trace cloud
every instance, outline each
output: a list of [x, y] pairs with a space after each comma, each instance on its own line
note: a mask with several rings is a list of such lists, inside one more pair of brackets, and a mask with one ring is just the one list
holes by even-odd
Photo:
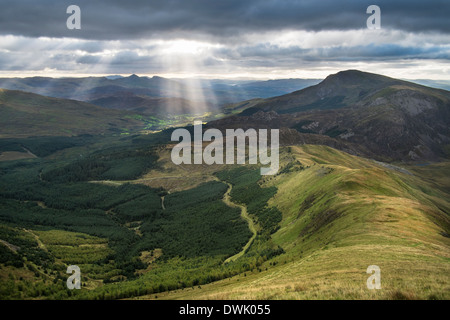
[[[160, 0], [156, 1], [140, 0], [129, 1], [109, 0], [90, 1], [86, 0], [76, 0], [81, 9], [81, 30], [67, 30], [66, 25], [66, 8], [72, 3], [68, 1], [42, 0], [37, 5], [35, 0], [8, 0], [3, 3], [0, 13], [0, 33], [36, 37], [70, 37], [83, 39], [108, 40], [151, 38], [201, 38], [218, 39], [222, 41], [238, 38], [248, 33], [287, 30], [321, 31], [326, 30], [349, 30], [366, 28], [366, 9], [372, 1], [350, 0], [341, 1], [331, 0], [316, 1], [272, 0], [263, 1], [255, 0], [224, 0], [220, 1], [200, 0]], [[382, 28], [411, 31], [450, 33], [450, 24], [447, 16], [450, 11], [450, 2], [434, 0], [430, 1], [414, 0], [407, 1], [403, 0], [395, 1], [380, 0], [376, 2], [381, 8]]]
[[257, 35], [248, 35], [246, 41], [239, 44], [220, 45], [213, 43], [185, 40], [167, 40], [157, 39], [117, 41], [99, 41], [63, 38], [30, 38], [10, 36], [0, 36], [1, 47], [0, 52], [0, 70], [43, 70], [47, 69], [82, 73], [123, 74], [197, 73], [208, 74], [240, 73], [255, 74], [259, 72], [267, 73], [271, 70], [278, 72], [283, 70], [320, 69], [343, 62], [356, 64], [353, 68], [360, 62], [371, 63], [398, 63], [398, 67], [407, 66], [407, 60], [439, 60], [445, 65], [450, 58], [449, 36], [429, 37], [425, 34], [416, 34], [394, 31], [386, 31], [382, 35], [365, 30], [350, 30], [346, 31], [332, 31], [310, 32], [304, 31], [281, 35], [273, 32]]
[[[41, 0], [38, 6], [34, 0], [5, 0], [0, 13], [0, 72], [17, 71], [53, 72], [87, 74], [188, 74], [281, 77], [326, 75], [343, 69], [364, 67], [369, 71], [383, 72], [408, 68], [412, 74], [445, 74], [450, 57], [450, 26], [447, 15], [450, 10], [450, 1], [376, 1], [381, 8], [381, 30], [367, 30], [366, 25], [366, 8], [373, 2], [368, 0], [281, 1], [239, 0], [162, 0], [158, 1], [138, 0], [130, 1], [108, 0], [93, 1]], [[72, 3], [81, 7], [81, 30], [67, 30], [66, 25], [66, 9]]]

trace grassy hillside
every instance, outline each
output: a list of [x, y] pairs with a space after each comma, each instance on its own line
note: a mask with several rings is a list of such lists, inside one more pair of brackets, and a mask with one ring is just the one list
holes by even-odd
[[0, 110], [1, 114], [0, 123], [0, 138], [42, 136], [68, 136], [82, 134], [116, 133], [127, 132], [128, 130], [144, 127], [144, 123], [138, 119], [134, 119], [130, 114], [122, 111], [106, 109], [79, 101], [46, 97], [26, 92], [0, 89]]
[[[280, 169], [275, 176], [261, 176], [257, 165], [175, 165], [170, 157], [174, 143], [169, 143], [174, 125], [189, 125], [197, 117], [189, 113], [190, 102], [181, 98], [165, 98], [158, 88], [168, 84], [165, 79], [133, 76], [110, 81], [105, 78], [88, 78], [78, 81], [31, 78], [15, 84], [48, 90], [52, 88], [61, 93], [86, 95], [108, 108], [72, 100], [46, 97], [31, 93], [0, 89], [0, 299], [120, 299], [124, 298], [163, 299], [450, 299], [450, 179], [449, 144], [450, 92], [349, 69], [329, 76], [320, 84], [286, 95], [268, 99], [254, 99], [228, 105], [220, 111], [197, 110], [210, 128], [280, 128]], [[66, 267], [73, 263], [82, 269], [82, 290], [69, 291], [66, 287]], [[381, 267], [381, 290], [367, 290], [367, 268], [370, 264]], [[246, 89], [257, 90], [251, 82]], [[179, 91], [188, 84], [179, 82]]]
[[[160, 159], [148, 156], [152, 166], [139, 168], [139, 178], [132, 169], [127, 176], [111, 175], [116, 168], [131, 166], [124, 154], [139, 151], [138, 146], [144, 147], [146, 138], [133, 139], [133, 149], [118, 147], [94, 152], [83, 160], [47, 157], [3, 163], [0, 203], [0, 279], [0, 293], [3, 298], [70, 298], [107, 299], [128, 298], [151, 299], [397, 299], [448, 299], [450, 295], [448, 272], [450, 259], [448, 179], [442, 178], [450, 169], [450, 163], [402, 167], [361, 158], [324, 146], [305, 145], [281, 148], [281, 171], [275, 176], [261, 177], [254, 166], [176, 166], [168, 159], [170, 148], [160, 146], [153, 149]], [[65, 291], [65, 269], [70, 264], [79, 264], [83, 275], [81, 292]], [[366, 288], [368, 265], [378, 265], [381, 269], [381, 290], [372, 291]], [[239, 216], [243, 207], [247, 213]], [[182, 176], [179, 184], [172, 183]]]
[[413, 83], [355, 70], [347, 70], [329, 76], [319, 84], [282, 96], [234, 105], [237, 110], [242, 110], [241, 114], [207, 123], [211, 128], [277, 128], [281, 130], [281, 144], [287, 145], [300, 144], [324, 144], [348, 152], [384, 161], [435, 161], [449, 156], [450, 130], [448, 124], [450, 120], [450, 91], [431, 88]]
[[[16, 298], [65, 299], [69, 298], [98, 299], [110, 299], [125, 298], [201, 285], [232, 276], [259, 266], [262, 262], [281, 252], [275, 245], [260, 236], [251, 243], [257, 243], [237, 262], [223, 263], [226, 259], [242, 251], [253, 235], [247, 223], [240, 215], [240, 210], [222, 201], [230, 186], [220, 181], [211, 181], [179, 190], [166, 190], [144, 186], [137, 177], [144, 176], [148, 170], [158, 170], [167, 175], [165, 169], [159, 169], [154, 156], [161, 148], [156, 146], [153, 136], [117, 138], [114, 142], [83, 157], [75, 150], [89, 149], [93, 145], [82, 146], [78, 145], [41, 157], [28, 160], [8, 161], [0, 163], [0, 299]], [[82, 290], [71, 292], [65, 286], [65, 270], [69, 264], [77, 264], [83, 270]], [[257, 188], [257, 177], [246, 184], [252, 188]], [[43, 156], [48, 149], [38, 149]], [[256, 168], [248, 168], [253, 171], [258, 172]]]
[[[279, 209], [283, 215], [279, 230], [272, 235], [273, 242], [283, 248], [286, 253], [276, 257], [249, 273], [190, 290], [161, 295], [162, 299], [370, 299], [450, 299], [450, 285], [448, 273], [450, 265], [450, 227], [448, 194], [436, 187], [434, 183], [425, 182], [426, 171], [422, 168], [419, 175], [413, 171], [409, 174], [360, 158], [323, 146], [306, 145], [299, 147], [290, 147], [288, 152], [283, 153], [284, 170], [278, 176], [265, 178], [263, 186], [276, 186], [278, 191], [268, 203]], [[381, 290], [368, 290], [366, 285], [368, 265], [378, 265], [381, 269]], [[440, 170], [448, 170], [450, 164], [446, 163], [432, 170], [434, 175]]]
[[347, 70], [330, 75], [320, 83], [282, 96], [266, 99], [253, 107], [245, 111], [244, 114], [251, 114], [261, 110], [265, 111], [274, 110], [280, 113], [292, 113], [310, 110], [323, 109], [328, 110], [333, 109], [337, 109], [371, 102], [387, 94], [391, 94], [400, 89], [407, 89], [431, 96], [435, 97], [442, 100], [448, 100], [449, 96], [448, 92], [444, 90], [431, 88], [414, 83], [396, 79], [376, 74], [358, 71], [359, 70]]

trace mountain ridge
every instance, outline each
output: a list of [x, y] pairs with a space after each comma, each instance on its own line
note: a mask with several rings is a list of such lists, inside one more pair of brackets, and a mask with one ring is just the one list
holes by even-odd
[[14, 90], [0, 89], [0, 108], [2, 115], [0, 119], [0, 138], [19, 137], [42, 136], [68, 136], [84, 134], [118, 133], [138, 128], [144, 125], [141, 121], [130, 117], [130, 113], [118, 110], [111, 110], [76, 100], [53, 98], [22, 91]]
[[[99, 99], [118, 100], [106, 107], [113, 108], [124, 97], [134, 96], [144, 98], [173, 98], [189, 100], [191, 105], [203, 104], [210, 109], [216, 109], [230, 103], [237, 103], [241, 101], [256, 98], [265, 98], [288, 93], [308, 86], [317, 83], [319, 79], [291, 79], [260, 81], [248, 81], [238, 80], [234, 81], [218, 80], [184, 79], [170, 79], [158, 76], [149, 77], [133, 74], [127, 77], [117, 76], [70, 78], [32, 77], [26, 78], [0, 78], [0, 87], [11, 90], [21, 90], [51, 97], [73, 99], [87, 102], [91, 102]], [[153, 106], [149, 100], [146, 113], [151, 113]], [[118, 109], [126, 109], [129, 105], [121, 104]]]
[[267, 111], [271, 110], [280, 113], [292, 113], [304, 111], [311, 109], [332, 109], [351, 106], [364, 99], [368, 98], [380, 90], [395, 85], [404, 85], [419, 90], [420, 89], [442, 94], [450, 100], [450, 94], [447, 90], [431, 88], [411, 82], [396, 79], [376, 74], [364, 72], [357, 70], [346, 70], [328, 76], [319, 84], [284, 95], [267, 99], [263, 102], [246, 111], [243, 115], [248, 115], [260, 111]]
[[316, 143], [317, 139], [316, 135], [322, 135], [322, 143], [345, 151], [352, 150], [352, 153], [376, 158], [383, 161], [418, 160], [436, 160], [450, 156], [450, 91], [436, 89], [383, 76], [354, 70], [350, 70], [331, 75], [318, 84], [289, 94], [259, 101], [237, 115], [210, 123], [210, 127], [255, 128], [282, 128], [282, 144], [301, 143]]

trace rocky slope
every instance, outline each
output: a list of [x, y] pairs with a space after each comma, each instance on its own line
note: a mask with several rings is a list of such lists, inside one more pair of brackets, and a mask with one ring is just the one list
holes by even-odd
[[349, 152], [377, 158], [381, 160], [436, 160], [450, 155], [450, 91], [435, 89], [404, 81], [354, 70], [350, 70], [331, 75], [319, 84], [290, 94], [265, 100], [244, 111], [239, 115], [211, 123], [210, 127], [227, 128], [280, 128], [282, 132], [282, 144], [303, 143], [325, 144]]

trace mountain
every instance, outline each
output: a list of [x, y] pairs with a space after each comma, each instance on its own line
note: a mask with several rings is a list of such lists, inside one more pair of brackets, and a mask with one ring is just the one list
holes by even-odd
[[145, 115], [166, 118], [170, 115], [201, 113], [215, 109], [203, 101], [188, 101], [184, 96], [201, 96], [199, 89], [193, 89], [179, 82], [155, 76], [151, 78], [138, 76], [134, 74], [128, 77], [98, 77], [76, 78], [49, 78], [43, 77], [0, 79], [0, 88], [25, 91], [52, 97], [76, 100], [98, 105], [110, 109], [129, 110], [135, 112], [136, 110]]
[[0, 79], [0, 87], [12, 90], [20, 90], [47, 96], [59, 98], [64, 98], [85, 101], [105, 96], [110, 94], [123, 92], [137, 94], [143, 94], [154, 97], [164, 96], [170, 87], [175, 92], [182, 90], [181, 86], [178, 82], [158, 77], [149, 78], [147, 77], [139, 77], [135, 74], [128, 77], [111, 78], [102, 77], [66, 78], [30, 77], [32, 78], [6, 78]]
[[104, 77], [108, 78], [106, 79], [110, 79], [112, 80], [120, 78], [123, 78], [123, 76], [119, 75], [109, 75]]
[[[277, 299], [448, 299], [448, 266], [450, 242], [449, 162], [419, 166], [414, 165], [399, 167], [362, 158], [325, 146], [311, 145], [280, 147], [280, 170], [276, 175], [262, 177], [255, 166], [233, 165], [175, 165], [170, 159], [173, 145], [155, 145], [152, 139], [159, 134], [118, 137], [98, 144], [79, 145], [46, 158], [0, 162], [0, 298], [7, 299]], [[67, 266], [77, 264], [83, 272], [82, 290], [67, 291]], [[367, 290], [367, 268], [373, 264], [381, 268], [381, 290]]]
[[248, 82], [250, 83], [237, 84], [238, 87], [247, 92], [256, 91], [255, 96], [263, 98], [267, 95], [276, 96], [283, 95], [279, 93], [284, 93], [284, 94], [299, 90], [310, 86], [315, 85], [322, 81], [322, 79], [276, 79], [274, 80], [260, 81]]
[[431, 88], [416, 84], [379, 75], [349, 69], [329, 76], [319, 84], [285, 95], [263, 100], [246, 109], [238, 115], [211, 123], [210, 127], [251, 127], [282, 128], [283, 144], [299, 143], [315, 143], [325, 144], [352, 153], [376, 158], [380, 160], [433, 160], [450, 156], [450, 91]]
[[0, 110], [1, 114], [0, 123], [0, 138], [13, 137], [46, 136], [67, 136], [83, 134], [95, 134], [121, 132], [143, 127], [144, 124], [140, 121], [132, 118], [130, 113], [124, 111], [107, 109], [90, 104], [74, 100], [52, 98], [26, 92], [13, 90], [0, 89]]
[[[82, 102], [8, 90], [0, 90], [1, 133], [6, 137], [23, 136], [19, 139], [0, 139], [0, 299], [422, 299], [449, 299], [448, 271], [450, 240], [450, 162], [445, 158], [445, 125], [448, 121], [448, 92], [429, 88], [377, 75], [349, 71], [330, 76], [320, 84], [288, 95], [269, 99], [253, 99], [230, 105], [225, 111], [233, 115], [206, 125], [220, 129], [239, 128], [280, 128], [282, 146], [279, 151], [279, 171], [274, 175], [261, 177], [259, 165], [175, 164], [172, 159], [171, 129], [148, 134], [77, 136], [71, 134], [120, 132], [139, 124], [127, 111], [103, 108]], [[68, 265], [78, 265], [82, 273], [82, 290], [67, 290]], [[368, 267], [374, 265], [381, 269], [381, 290], [367, 289]], [[408, 149], [419, 144], [424, 146], [418, 162], [388, 163], [367, 158], [411, 160]], [[344, 95], [336, 105], [319, 105], [317, 92], [326, 100]], [[31, 133], [38, 135], [57, 133], [65, 137], [24, 137]], [[142, 79], [134, 77], [123, 81], [138, 86]], [[139, 100], [129, 100], [122, 103], [134, 106], [139, 109]], [[304, 104], [296, 95], [310, 100]], [[297, 105], [288, 99], [297, 99]], [[233, 114], [243, 110], [243, 115]]]
[[[282, 247], [286, 253], [273, 258], [257, 268], [230, 278], [187, 290], [175, 290], [157, 295], [157, 299], [250, 299], [259, 300], [284, 299], [291, 300], [302, 299], [444, 299], [449, 296], [446, 272], [448, 265], [450, 243], [449, 234], [450, 223], [449, 180], [437, 180], [436, 176], [449, 174], [449, 162], [426, 166], [409, 166], [401, 168], [350, 155], [326, 146], [303, 145], [280, 148], [280, 172], [275, 176], [263, 178], [259, 182], [263, 189], [277, 187], [277, 192], [268, 203], [282, 212], [282, 219], [279, 224], [280, 228], [271, 235], [271, 241]], [[366, 272], [369, 265], [378, 265], [381, 270], [381, 290], [367, 290], [366, 283], [369, 276]], [[251, 204], [251, 200], [236, 192], [230, 199], [242, 199]], [[234, 188], [247, 177], [243, 176], [236, 177]], [[155, 299], [155, 294], [139, 298]], [[173, 171], [167, 170], [167, 176], [173, 175]], [[250, 191], [241, 189], [244, 194]]]
[[[47, 78], [43, 77], [0, 79], [0, 87], [11, 90], [20, 90], [50, 97], [69, 99], [92, 103], [99, 101], [100, 105], [110, 109], [133, 110], [136, 106], [128, 102], [133, 99], [142, 101], [146, 99], [145, 108], [145, 113], [154, 116], [158, 115], [161, 103], [154, 103], [153, 98], [177, 98], [182, 99], [186, 94], [187, 88], [183, 85], [175, 81], [158, 77], [140, 77], [134, 74], [128, 77], [115, 77], [111, 78], [103, 77], [71, 78]], [[141, 102], [139, 108], [145, 107]], [[158, 110], [151, 112], [154, 107]]]
[[6, 78], [0, 79], [0, 88], [25, 91], [51, 97], [73, 99], [100, 105], [108, 108], [133, 110], [137, 107], [149, 115], [160, 116], [164, 114], [161, 105], [168, 104], [173, 106], [169, 108], [171, 113], [189, 114], [194, 112], [216, 111], [221, 107], [228, 104], [256, 98], [266, 98], [281, 95], [313, 85], [320, 81], [316, 79], [291, 79], [263, 81], [179, 79], [173, 80], [156, 76], [150, 77], [140, 77], [134, 74], [127, 77], [115, 76], [75, 78], [54, 78], [42, 77], [20, 78]]
[[234, 103], [238, 103], [245, 100], [260, 98], [267, 98], [287, 94], [319, 83], [322, 79], [279, 79], [275, 80], [246, 81], [244, 80], [239, 81], [233, 80], [214, 80], [202, 81], [202, 86], [207, 93], [213, 94], [215, 100], [219, 101], [219, 104]]
[[[254, 95], [262, 90], [274, 93], [278, 87], [287, 86], [287, 90], [306, 84], [305, 80], [293, 79], [252, 82], [246, 81], [237, 82], [213, 80], [208, 83], [183, 80], [171, 80], [155, 76], [151, 78], [134, 75], [110, 79], [104, 77], [72, 78], [55, 79], [38, 77], [19, 79], [1, 79], [0, 85], [57, 96], [70, 97], [87, 102], [82, 109], [88, 107], [101, 119], [100, 110], [109, 109], [105, 117], [129, 117], [135, 114], [169, 120], [180, 115], [204, 114], [209, 111], [233, 116], [210, 123], [209, 127], [226, 128], [249, 128], [254, 127], [281, 128], [281, 144], [303, 143], [324, 144], [348, 152], [384, 161], [401, 160], [425, 161], [448, 157], [450, 153], [450, 93], [446, 90], [431, 88], [414, 83], [355, 70], [347, 70], [329, 76], [318, 84], [287, 94], [265, 99], [259, 98], [225, 105], [222, 109], [217, 109], [217, 104], [208, 103], [214, 96], [220, 101], [230, 101], [234, 89], [234, 98]], [[25, 117], [29, 121], [47, 129], [34, 131], [49, 134], [51, 130], [42, 117], [34, 119]], [[77, 133], [86, 130], [77, 128], [72, 124], [56, 124], [57, 132], [63, 132], [67, 128], [73, 128], [66, 132]], [[131, 122], [123, 127], [131, 127], [138, 124], [129, 118], [123, 118], [119, 124], [115, 118], [114, 125], [121, 129], [120, 123]], [[167, 126], [165, 121], [147, 119], [150, 126], [156, 128]], [[57, 105], [73, 106], [75, 101], [55, 102], [49, 98], [52, 103], [42, 105]], [[31, 96], [21, 102], [22, 107], [36, 104]], [[4, 131], [15, 129], [4, 120]], [[15, 118], [5, 110], [3, 119]], [[122, 111], [112, 115], [114, 108]], [[194, 100], [195, 95], [203, 98]], [[104, 107], [95, 109], [93, 105]], [[91, 115], [92, 123], [95, 116]], [[46, 99], [41, 96], [38, 100]]]
[[112, 94], [112, 95], [88, 101], [89, 103], [106, 108], [124, 110], [135, 112], [143, 115], [160, 117], [161, 118], [166, 118], [169, 116], [175, 116], [185, 114], [202, 114], [214, 109], [213, 105], [200, 102], [196, 103], [183, 98], [153, 98], [146, 96], [127, 94]]
[[270, 98], [248, 110], [243, 114], [247, 115], [259, 111], [268, 111], [272, 110], [281, 113], [295, 113], [309, 110], [326, 109], [336, 109], [354, 106], [366, 105], [376, 99], [387, 94], [392, 94], [401, 89], [407, 89], [424, 93], [444, 100], [450, 98], [447, 91], [427, 87], [413, 83], [384, 76], [355, 70], [347, 70], [329, 76], [318, 84], [307, 88], [284, 95], [278, 97]]

